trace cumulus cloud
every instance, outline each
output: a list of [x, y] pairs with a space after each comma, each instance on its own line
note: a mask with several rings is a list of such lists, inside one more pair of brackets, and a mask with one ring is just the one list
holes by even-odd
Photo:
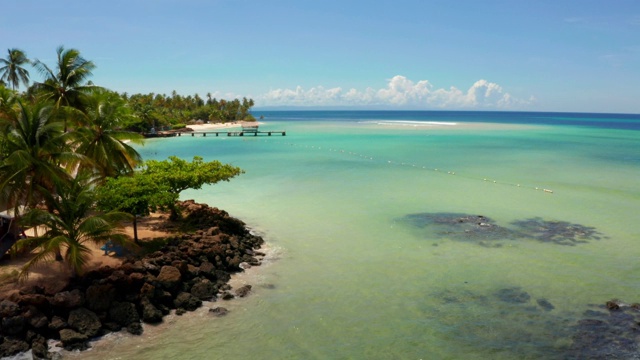
[[256, 103], [261, 106], [380, 106], [404, 108], [432, 108], [455, 109], [510, 109], [526, 107], [535, 102], [535, 98], [531, 97], [527, 100], [518, 99], [503, 90], [500, 85], [484, 80], [478, 80], [465, 91], [452, 86], [447, 89], [443, 88], [437, 88], [427, 80], [422, 80], [415, 82], [401, 75], [397, 75], [388, 80], [386, 87], [378, 89], [368, 88], [364, 90], [351, 89], [345, 90], [339, 87], [325, 89], [321, 86], [304, 89], [299, 86], [294, 89], [275, 89], [256, 97]]

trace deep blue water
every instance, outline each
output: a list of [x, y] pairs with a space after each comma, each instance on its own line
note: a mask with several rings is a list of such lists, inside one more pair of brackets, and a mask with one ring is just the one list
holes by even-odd
[[393, 111], [389, 110], [377, 111], [349, 111], [333, 110], [329, 111], [317, 110], [308, 111], [302, 110], [270, 111], [255, 110], [253, 115], [257, 118], [264, 116], [265, 120], [274, 119], [281, 121], [340, 121], [385, 120], [435, 121], [454, 122], [468, 122], [473, 123], [484, 122], [511, 124], [551, 125], [578, 126], [611, 129], [633, 130], [640, 131], [640, 114], [573, 113], [541, 112], [511, 112], [489, 111]]

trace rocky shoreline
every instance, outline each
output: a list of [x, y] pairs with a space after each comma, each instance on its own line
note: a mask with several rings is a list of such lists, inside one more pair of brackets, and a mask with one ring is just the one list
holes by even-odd
[[[0, 357], [5, 357], [32, 350], [33, 358], [44, 359], [51, 358], [47, 343], [50, 339], [59, 340], [62, 346], [67, 350], [88, 349], [88, 340], [116, 331], [124, 330], [137, 335], [143, 332], [142, 323], [158, 323], [174, 309], [178, 315], [201, 307], [203, 301], [228, 300], [236, 297], [245, 297], [251, 290], [251, 285], [246, 285], [233, 291], [228, 284], [232, 273], [239, 272], [248, 267], [260, 265], [264, 253], [257, 251], [264, 242], [262, 238], [251, 234], [243, 222], [228, 215], [225, 211], [189, 200], [180, 203], [186, 223], [199, 230], [167, 238], [166, 245], [159, 250], [141, 257], [129, 257], [119, 268], [105, 267], [86, 273], [81, 277], [73, 280], [61, 291], [52, 294], [39, 287], [34, 287], [11, 294], [0, 302]], [[221, 316], [228, 312], [222, 306], [210, 310], [212, 315]]]

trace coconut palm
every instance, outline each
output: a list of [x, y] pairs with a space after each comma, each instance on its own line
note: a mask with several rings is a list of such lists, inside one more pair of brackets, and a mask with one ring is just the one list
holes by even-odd
[[42, 193], [54, 193], [58, 184], [70, 178], [69, 173], [59, 165], [81, 161], [84, 157], [71, 151], [67, 145], [67, 136], [63, 133], [61, 124], [53, 119], [51, 107], [41, 103], [28, 107], [18, 101], [18, 110], [9, 121], [5, 121], [0, 135], [6, 156], [0, 163], [0, 202], [18, 210], [20, 206], [33, 207], [45, 200]]
[[0, 58], [0, 64], [5, 65], [0, 68], [0, 72], [2, 75], [0, 79], [12, 85], [13, 90], [17, 89], [21, 82], [27, 87], [29, 80], [29, 72], [22, 66], [31, 63], [22, 50], [13, 48], [15, 49], [8, 49], [8, 55], [6, 59]]
[[[92, 71], [95, 67], [94, 63], [83, 58], [78, 50], [74, 49], [69, 49], [65, 50], [61, 45], [57, 50], [57, 62], [55, 71], [50, 68], [45, 64], [38, 60], [34, 61], [34, 67], [45, 76], [45, 81], [38, 84], [39, 92], [43, 100], [49, 100], [54, 103], [56, 109], [61, 109], [67, 107], [82, 109], [82, 97], [96, 87], [87, 83], [87, 79], [92, 75]], [[64, 132], [67, 132], [67, 118], [73, 114], [63, 113], [64, 119]]]
[[74, 145], [77, 146], [76, 152], [81, 154], [92, 160], [92, 166], [102, 178], [107, 177], [115, 177], [122, 174], [129, 174], [133, 172], [134, 168], [142, 162], [140, 154], [125, 141], [129, 140], [136, 143], [142, 143], [144, 138], [137, 133], [121, 130], [121, 126], [129, 121], [132, 116], [124, 101], [118, 94], [102, 89], [96, 89], [87, 99], [85, 106], [85, 113], [81, 125], [74, 132]]
[[75, 277], [81, 274], [91, 255], [91, 250], [87, 245], [88, 243], [103, 244], [109, 241], [122, 245], [129, 239], [118, 225], [131, 218], [128, 214], [120, 212], [110, 212], [102, 214], [93, 212], [95, 199], [94, 191], [90, 179], [82, 176], [78, 176], [60, 187], [55, 198], [51, 193], [45, 194], [54, 205], [54, 211], [50, 212], [39, 209], [33, 209], [26, 214], [20, 223], [24, 226], [43, 226], [47, 230], [42, 236], [20, 240], [15, 246], [19, 247], [35, 248], [36, 255], [24, 265], [20, 275], [21, 279], [26, 279], [32, 267], [40, 263], [53, 260], [58, 252], [62, 249], [64, 259]]
[[16, 113], [16, 107], [17, 99], [16, 92], [0, 85], [0, 121], [9, 121], [15, 117]]

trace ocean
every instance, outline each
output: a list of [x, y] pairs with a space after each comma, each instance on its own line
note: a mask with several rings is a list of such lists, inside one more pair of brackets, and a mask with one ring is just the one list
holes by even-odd
[[[603, 305], [612, 298], [626, 304], [639, 302], [640, 241], [640, 115], [553, 113], [404, 111], [253, 111], [256, 117], [263, 116], [261, 130], [286, 131], [286, 136], [235, 137], [191, 136], [149, 140], [139, 150], [145, 159], [165, 159], [172, 154], [189, 160], [196, 155], [240, 166], [246, 173], [230, 181], [183, 192], [181, 199], [191, 199], [224, 209], [242, 220], [265, 239], [267, 255], [263, 263], [234, 278], [234, 285], [252, 284], [252, 293], [245, 298], [206, 304], [201, 310], [180, 316], [170, 315], [162, 325], [146, 326], [142, 337], [114, 333], [93, 344], [93, 349], [83, 353], [64, 354], [70, 358], [115, 359], [557, 359], [587, 357], [594, 352], [594, 340], [584, 334], [591, 324], [604, 339], [611, 317]], [[603, 349], [624, 356], [637, 345], [622, 334]], [[226, 306], [230, 314], [219, 318], [209, 315], [209, 307]]]

